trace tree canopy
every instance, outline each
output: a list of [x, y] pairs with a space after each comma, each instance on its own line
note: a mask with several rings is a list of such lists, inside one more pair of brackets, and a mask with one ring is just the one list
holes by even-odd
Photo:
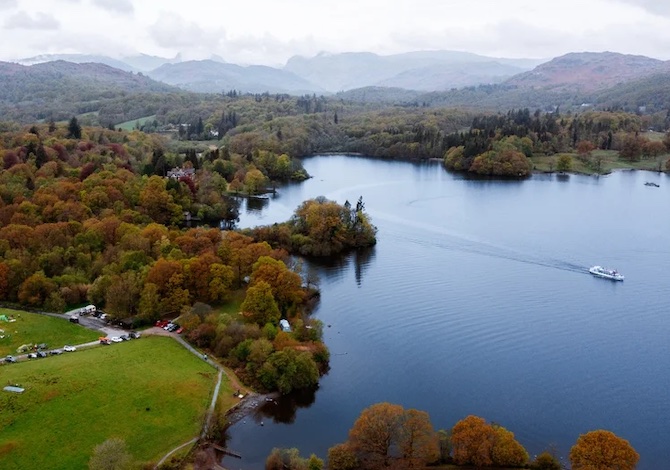
[[576, 443], [570, 450], [569, 457], [573, 470], [631, 470], [635, 469], [639, 459], [639, 455], [630, 444], [628, 441], [615, 435], [614, 433], [604, 430], [595, 430], [579, 436]]

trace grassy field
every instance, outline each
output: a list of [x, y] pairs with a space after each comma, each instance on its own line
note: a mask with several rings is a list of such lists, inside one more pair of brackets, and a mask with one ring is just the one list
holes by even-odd
[[241, 304], [243, 303], [246, 293], [246, 291], [242, 289], [232, 292], [230, 299], [230, 301], [223, 305], [218, 306], [213, 309], [214, 313], [223, 314], [238, 314], [241, 310]]
[[[601, 159], [600, 174], [606, 174], [619, 169], [633, 169], [654, 171], [658, 171], [659, 163], [659, 158], [662, 165], [664, 171], [665, 169], [665, 163], [670, 157], [668, 154], [652, 159], [642, 159], [636, 162], [631, 162], [624, 160], [620, 160], [618, 151], [596, 150], [592, 152], [592, 160], [597, 158]], [[564, 154], [559, 154], [551, 156], [537, 156], [531, 158], [535, 171], [546, 172], [555, 171], [559, 157]], [[577, 153], [567, 153], [572, 159], [572, 168], [569, 173], [597, 174], [596, 169], [592, 166], [586, 164], [579, 159]]]
[[128, 121], [118, 124], [113, 127], [120, 128], [127, 131], [131, 131], [135, 129], [138, 123], [140, 126], [149, 121], [153, 121], [156, 117], [156, 115], [152, 115]]
[[100, 333], [69, 322], [66, 318], [62, 319], [36, 314], [0, 308], [0, 315], [12, 316], [17, 320], [11, 323], [0, 321], [0, 330], [4, 330], [0, 335], [5, 337], [0, 339], [0, 357], [17, 354], [17, 348], [22, 345], [31, 343], [35, 344], [46, 343], [51, 348], [61, 348], [67, 344], [80, 344], [95, 340], [99, 337]]
[[[14, 383], [27, 389], [21, 395], [0, 391], [0, 468], [34, 468], [65, 469], [85, 468], [95, 446], [112, 437], [123, 438], [135, 460], [143, 462], [156, 461], [171, 449], [198, 435], [216, 380], [216, 370], [190, 353], [169, 337], [144, 337], [137, 340], [0, 367], [3, 384]], [[225, 380], [219, 392], [224, 395], [233, 393]]]

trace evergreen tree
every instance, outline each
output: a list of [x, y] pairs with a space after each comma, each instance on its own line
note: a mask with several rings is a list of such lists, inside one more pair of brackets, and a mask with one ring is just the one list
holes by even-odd
[[68, 128], [68, 133], [69, 137], [77, 139], [81, 139], [81, 127], [79, 124], [77, 119], [73, 116], [69, 123]]

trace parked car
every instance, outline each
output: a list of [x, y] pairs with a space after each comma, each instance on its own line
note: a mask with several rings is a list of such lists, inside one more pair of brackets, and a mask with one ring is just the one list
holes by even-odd
[[68, 352], [72, 352], [76, 351], [76, 347], [68, 345], [65, 345], [63, 348], [64, 351]]
[[57, 349], [50, 351], [49, 355], [61, 355], [63, 351], [58, 349]]
[[130, 340], [130, 338], [128, 334], [124, 334], [120, 336], [120, 339], [124, 341], [126, 341]]
[[38, 358], [38, 357], [37, 353], [30, 353], [27, 355], [28, 359], [34, 359]]
[[79, 323], [79, 315], [77, 314], [73, 315], [69, 318], [70, 323], [71, 322], [74, 323]]
[[6, 355], [5, 362], [8, 363], [16, 363], [17, 361], [17, 360], [14, 356], [8, 355], [7, 357]]
[[176, 331], [177, 334], [181, 334], [183, 331], [183, 327], [179, 327]]
[[47, 353], [43, 351], [39, 351], [36, 354], [38, 359], [39, 358], [43, 358], [47, 357]]
[[111, 338], [111, 341], [117, 343], [124, 341], [120, 338], [121, 337], [115, 336]]
[[130, 332], [129, 337], [133, 339], [137, 339], [141, 337], [141, 334], [142, 333], [133, 331], [134, 332]]
[[160, 320], [156, 322], [155, 326], [158, 327], [164, 328], [169, 323], [168, 321]]
[[42, 343], [37, 345], [37, 349], [40, 350], [48, 349], [48, 345], [46, 343]]
[[100, 337], [99, 340], [100, 344], [105, 345], [110, 345], [111, 343], [109, 338], [107, 337]]

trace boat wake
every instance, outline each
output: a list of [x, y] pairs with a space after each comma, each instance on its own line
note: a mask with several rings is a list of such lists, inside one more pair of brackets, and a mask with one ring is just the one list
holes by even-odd
[[405, 220], [395, 216], [379, 213], [372, 213], [373, 220], [383, 220], [419, 229], [423, 232], [431, 232], [440, 235], [439, 239], [430, 236], [414, 237], [406, 233], [402, 233], [386, 230], [385, 235], [405, 242], [458, 252], [470, 253], [494, 258], [508, 260], [516, 262], [583, 274], [590, 274], [587, 266], [569, 261], [543, 256], [536, 256], [493, 243], [450, 231], [440, 227], [413, 221]]

